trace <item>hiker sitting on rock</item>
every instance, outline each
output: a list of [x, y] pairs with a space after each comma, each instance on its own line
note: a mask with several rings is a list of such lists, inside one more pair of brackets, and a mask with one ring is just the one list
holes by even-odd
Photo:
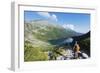
[[77, 42], [76, 40], [74, 47], [73, 46], [74, 58], [77, 59], [80, 57], [81, 52], [80, 51], [80, 47], [78, 43]]
[[87, 54], [83, 52], [80, 51], [80, 47], [78, 43], [77, 42], [76, 40], [74, 47], [73, 48], [74, 55], [74, 59], [80, 59], [80, 58], [84, 59], [89, 58]]

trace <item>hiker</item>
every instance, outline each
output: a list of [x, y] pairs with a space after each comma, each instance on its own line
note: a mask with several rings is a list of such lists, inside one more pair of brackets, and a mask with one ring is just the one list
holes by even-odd
[[74, 47], [73, 48], [74, 54], [74, 58], [77, 59], [80, 57], [81, 52], [80, 51], [80, 47], [78, 43], [77, 42], [76, 40]]
[[78, 43], [77, 42], [76, 40], [74, 47], [73, 46], [74, 55], [74, 59], [81, 59], [79, 58], [85, 59], [89, 57], [86, 53], [80, 51], [80, 47]]

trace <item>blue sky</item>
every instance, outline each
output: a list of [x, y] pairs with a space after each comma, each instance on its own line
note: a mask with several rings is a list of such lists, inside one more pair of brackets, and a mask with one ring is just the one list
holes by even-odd
[[90, 29], [90, 14], [76, 13], [68, 13], [54, 12], [43, 12], [29, 11], [24, 11], [24, 20], [29, 22], [30, 21], [40, 19], [47, 19], [54, 22], [58, 23], [58, 24], [63, 26], [65, 28], [69, 28], [77, 32], [85, 33], [89, 31]]

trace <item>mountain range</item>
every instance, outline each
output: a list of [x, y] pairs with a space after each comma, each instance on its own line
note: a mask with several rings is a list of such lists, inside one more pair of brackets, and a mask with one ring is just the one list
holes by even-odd
[[78, 33], [70, 29], [66, 29], [64, 28], [60, 25], [56, 23], [51, 22], [46, 20], [34, 20], [30, 22], [25, 22], [24, 27], [24, 32], [25, 42], [26, 40], [34, 43], [34, 41], [43, 42], [41, 43], [46, 42], [46, 44], [49, 40], [53, 40], [61, 38], [70, 37], [81, 35], [81, 33]]

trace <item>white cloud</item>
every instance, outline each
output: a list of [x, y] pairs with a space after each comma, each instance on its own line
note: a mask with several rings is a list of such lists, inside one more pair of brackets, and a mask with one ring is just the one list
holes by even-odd
[[69, 29], [74, 30], [74, 28], [75, 28], [73, 24], [64, 24], [62, 25], [65, 29]]
[[57, 21], [57, 16], [55, 14], [51, 14], [48, 12], [37, 12], [37, 14], [41, 16], [46, 18], [47, 19], [54, 20], [52, 21]]
[[57, 21], [57, 16], [54, 14], [52, 14], [51, 19]]
[[40, 14], [38, 15], [42, 16], [46, 18], [49, 18], [50, 16], [51, 15], [47, 12], [37, 12], [37, 14]]

